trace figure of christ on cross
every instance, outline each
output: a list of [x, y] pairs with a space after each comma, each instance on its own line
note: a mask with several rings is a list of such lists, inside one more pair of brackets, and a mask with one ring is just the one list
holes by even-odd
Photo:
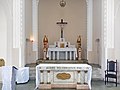
[[60, 25], [61, 29], [61, 38], [63, 38], [63, 29], [65, 24], [66, 26], [67, 22], [64, 22], [62, 18], [61, 21], [62, 22], [57, 22], [56, 24]]

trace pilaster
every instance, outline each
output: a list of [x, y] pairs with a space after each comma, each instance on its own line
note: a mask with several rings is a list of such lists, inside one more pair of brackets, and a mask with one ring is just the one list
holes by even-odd
[[33, 37], [34, 41], [33, 42], [33, 51], [36, 51], [36, 59], [38, 59], [38, 8], [39, 0], [32, 0], [32, 25]]
[[92, 40], [93, 26], [93, 0], [86, 0], [87, 8], [87, 60], [88, 58], [88, 52], [91, 51], [92, 51]]

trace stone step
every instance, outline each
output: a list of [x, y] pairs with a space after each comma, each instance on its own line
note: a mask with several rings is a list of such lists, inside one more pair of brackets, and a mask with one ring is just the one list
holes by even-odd
[[37, 64], [44, 63], [50, 64], [51, 63], [60, 64], [64, 63], [65, 64], [73, 64], [84, 63], [88, 63], [88, 60], [84, 59], [78, 60], [44, 60], [40, 59], [36, 61]]
[[28, 64], [24, 66], [29, 67], [29, 74], [30, 80], [35, 80], [36, 74], [36, 64], [34, 63], [30, 63], [32, 64]]
[[35, 79], [36, 73], [36, 68], [34, 67], [30, 67], [29, 75], [31, 80], [32, 78], [32, 80]]
[[93, 67], [92, 70], [92, 80], [102, 80], [102, 78], [101, 69], [97, 67]]

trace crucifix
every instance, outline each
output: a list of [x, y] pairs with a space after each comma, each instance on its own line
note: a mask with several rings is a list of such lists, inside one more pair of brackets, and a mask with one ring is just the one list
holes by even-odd
[[56, 23], [56, 24], [60, 25], [61, 29], [61, 38], [63, 38], [63, 29], [65, 24], [66, 26], [67, 22], [64, 22], [62, 18], [61, 21]]

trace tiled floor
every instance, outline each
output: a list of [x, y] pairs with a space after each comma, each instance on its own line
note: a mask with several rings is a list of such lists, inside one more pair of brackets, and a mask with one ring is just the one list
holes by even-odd
[[[105, 86], [103, 81], [92, 81], [92, 90], [120, 90], [120, 84], [118, 84], [118, 87], [115, 87], [115, 84], [111, 83], [107, 85], [106, 84]], [[20, 84], [16, 86], [16, 90], [34, 90], [35, 86], [35, 81], [29, 81], [28, 83], [24, 84]], [[74, 89], [51, 89], [54, 90], [76, 90]], [[1, 87], [2, 89], [2, 84], [0, 84], [0, 90], [2, 90]]]

